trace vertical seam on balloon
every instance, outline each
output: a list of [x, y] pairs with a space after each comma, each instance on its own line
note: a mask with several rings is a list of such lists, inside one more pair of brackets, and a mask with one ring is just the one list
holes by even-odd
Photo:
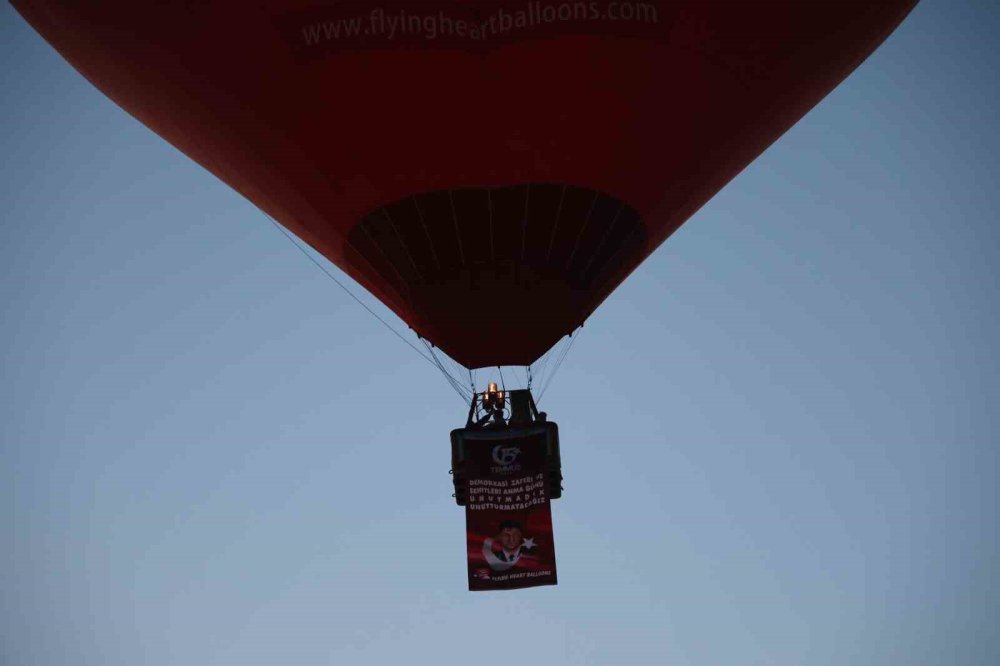
[[546, 263], [549, 261], [554, 240], [558, 226], [558, 225], [567, 185], [563, 183], [560, 198], [552, 230], [550, 237], [550, 241], [546, 257]]
[[587, 273], [599, 255], [606, 241], [616, 224], [624, 205], [624, 201], [619, 201], [619, 206], [610, 224], [604, 234], [594, 253], [581, 273], [581, 280], [585, 281]]
[[399, 243], [406, 254], [408, 259], [422, 284], [426, 282], [421, 272], [417, 266], [409, 250], [398, 229], [386, 208], [382, 208], [381, 212], [392, 228]]
[[[384, 278], [379, 270], [373, 265], [371, 261], [354, 242], [349, 236], [346, 240], [348, 244], [352, 246], [357, 254], [367, 265], [371, 271], [373, 276]], [[405, 305], [409, 305], [409, 299], [403, 295], [403, 293], [393, 286], [391, 282], [387, 281], [387, 284], [396, 295], [400, 302]], [[377, 246], [367, 231], [366, 232], [373, 245]], [[362, 227], [363, 222], [357, 226]]]
[[641, 219], [637, 219], [636, 223], [632, 230], [623, 239], [621, 245], [609, 256], [607, 261], [603, 265], [605, 267], [612, 264], [614, 259], [627, 247], [629, 241], [635, 233], [641, 229], [642, 225]]
[[525, 253], [526, 231], [528, 223], [529, 215], [528, 216], [529, 210], [530, 188], [531, 183], [529, 182], [526, 187], [526, 194], [524, 214], [524, 218], [522, 224], [521, 261], [523, 265], [525, 258]]
[[490, 244], [490, 251], [491, 249], [490, 258], [492, 262], [495, 258], [494, 243], [494, 238], [493, 215], [491, 189], [487, 187], [487, 195], [489, 214]]
[[381, 255], [385, 261], [392, 269], [395, 273], [401, 284], [406, 289], [407, 293], [406, 300], [412, 303], [412, 296], [410, 292], [410, 285], [403, 277], [396, 266], [394, 262], [391, 261], [382, 249], [380, 245], [371, 235], [363, 221], [359, 226]]
[[415, 196], [414, 195], [411, 199], [417, 212], [418, 218], [425, 232], [431, 253], [438, 271], [442, 269], [441, 268], [434, 245], [433, 241], [426, 226], [422, 213]]
[[460, 234], [460, 232], [457, 220], [457, 216], [453, 200], [453, 192], [450, 188], [448, 191], [449, 200], [451, 208], [458, 246], [461, 266], [464, 267], [465, 265], [464, 251]]
[[600, 193], [596, 190], [590, 207], [576, 239], [573, 250], [571, 253], [566, 265], [566, 271], [569, 272], [575, 255], [578, 250], [581, 239], [588, 225], [598, 198]]

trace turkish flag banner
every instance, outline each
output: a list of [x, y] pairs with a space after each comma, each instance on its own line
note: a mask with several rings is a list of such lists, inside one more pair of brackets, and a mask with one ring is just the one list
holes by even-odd
[[546, 436], [544, 432], [508, 438], [494, 438], [468, 441], [466, 450], [467, 498], [466, 511], [469, 587], [471, 591], [521, 588], [557, 584], [550, 504], [546, 482]]

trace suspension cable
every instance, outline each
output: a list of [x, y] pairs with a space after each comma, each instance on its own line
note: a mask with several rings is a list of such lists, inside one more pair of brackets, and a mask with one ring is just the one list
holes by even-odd
[[415, 346], [352, 292], [336, 277], [295, 241], [289, 232], [264, 210], [257, 207], [265, 216], [285, 237], [289, 242], [311, 262], [378, 321], [420, 356], [433, 365], [434, 361]]
[[[340, 280], [301, 246], [290, 233], [267, 212], [258, 207], [260, 211], [283, 236], [304, 256], [373, 317], [426, 361], [437, 368], [464, 402], [476, 393], [475, 379], [471, 368], [465, 368], [469, 374], [471, 394], [466, 394], [461, 382], [447, 370], [429, 342], [420, 337], [430, 355], [424, 354], [412, 343], [356, 295]], [[538, 399], [540, 401], [576, 339], [574, 335], [570, 333], [570, 343], [566, 345], [548, 377], [544, 375], [555, 348], [547, 352], [539, 374], [540, 380], [545, 382]], [[533, 378], [532, 367], [530, 363], [526, 368], [527, 386], [529, 390], [532, 386]], [[502, 388], [506, 391], [502, 369], [498, 365]]]
[[445, 378], [465, 403], [471, 398], [464, 393], [464, 389], [459, 381], [445, 369], [434, 349], [428, 341], [421, 338], [422, 341], [434, 360], [434, 362]]
[[554, 367], [545, 384], [540, 394], [537, 402], [540, 402], [545, 393], [569, 352], [575, 341], [579, 336], [575, 330], [574, 334], [570, 334], [570, 342], [564, 349], [562, 354]]
[[538, 380], [540, 385], [545, 385], [546, 372], [548, 368], [550, 360], [561, 351], [559, 345], [564, 344], [565, 338], [561, 338], [558, 342], [553, 345], [543, 356], [540, 360], [542, 361], [538, 374]]

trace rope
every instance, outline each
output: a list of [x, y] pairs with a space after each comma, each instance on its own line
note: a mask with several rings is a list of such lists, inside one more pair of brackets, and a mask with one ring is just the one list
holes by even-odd
[[422, 352], [352, 292], [309, 253], [297, 243], [289, 232], [262, 209], [258, 208], [273, 225], [285, 236], [287, 240], [328, 277], [378, 321], [429, 363], [435, 365], [434, 361]]
[[559, 345], [564, 344], [565, 338], [562, 338], [546, 352], [540, 360], [542, 361], [538, 374], [538, 381], [540, 385], [545, 385], [546, 371], [548, 369], [549, 361], [558, 354], [557, 349]]
[[[475, 379], [471, 369], [466, 368], [469, 374], [471, 393], [466, 394], [461, 382], [449, 373], [428, 341], [421, 338], [430, 355], [423, 353], [355, 294], [324, 266], [303, 248], [288, 231], [263, 209], [257, 208], [282, 235], [304, 256], [373, 317], [426, 361], [437, 368], [464, 402], [467, 402], [476, 391]], [[577, 337], [571, 334], [569, 344], [565, 346], [550, 375], [546, 379], [538, 400], [540, 402]], [[541, 380], [553, 355], [551, 350], [546, 355], [539, 375]], [[526, 365], [527, 387], [531, 389], [533, 378], [532, 367]], [[501, 385], [505, 391], [504, 379], [501, 367], [496, 366], [500, 374]]]
[[471, 395], [466, 395], [463, 388], [458, 380], [447, 371], [441, 362], [438, 356], [428, 341], [421, 339], [433, 358], [435, 363], [445, 378], [462, 399], [464, 404], [471, 399]]
[[555, 376], [578, 336], [571, 334], [569, 344], [565, 347], [563, 352], [547, 380], [540, 394], [537, 402], [540, 402], [552, 380]]

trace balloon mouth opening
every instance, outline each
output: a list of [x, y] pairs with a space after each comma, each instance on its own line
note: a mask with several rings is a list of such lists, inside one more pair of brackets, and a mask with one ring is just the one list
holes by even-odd
[[636, 210], [622, 200], [596, 189], [561, 183], [522, 183], [505, 187], [440, 190], [419, 193], [385, 204], [363, 216], [347, 235], [347, 252], [357, 270], [375, 284], [386, 285], [382, 300], [413, 324], [418, 333], [467, 367], [529, 364], [565, 334], [571, 333], [607, 295], [646, 249], [647, 228]]

